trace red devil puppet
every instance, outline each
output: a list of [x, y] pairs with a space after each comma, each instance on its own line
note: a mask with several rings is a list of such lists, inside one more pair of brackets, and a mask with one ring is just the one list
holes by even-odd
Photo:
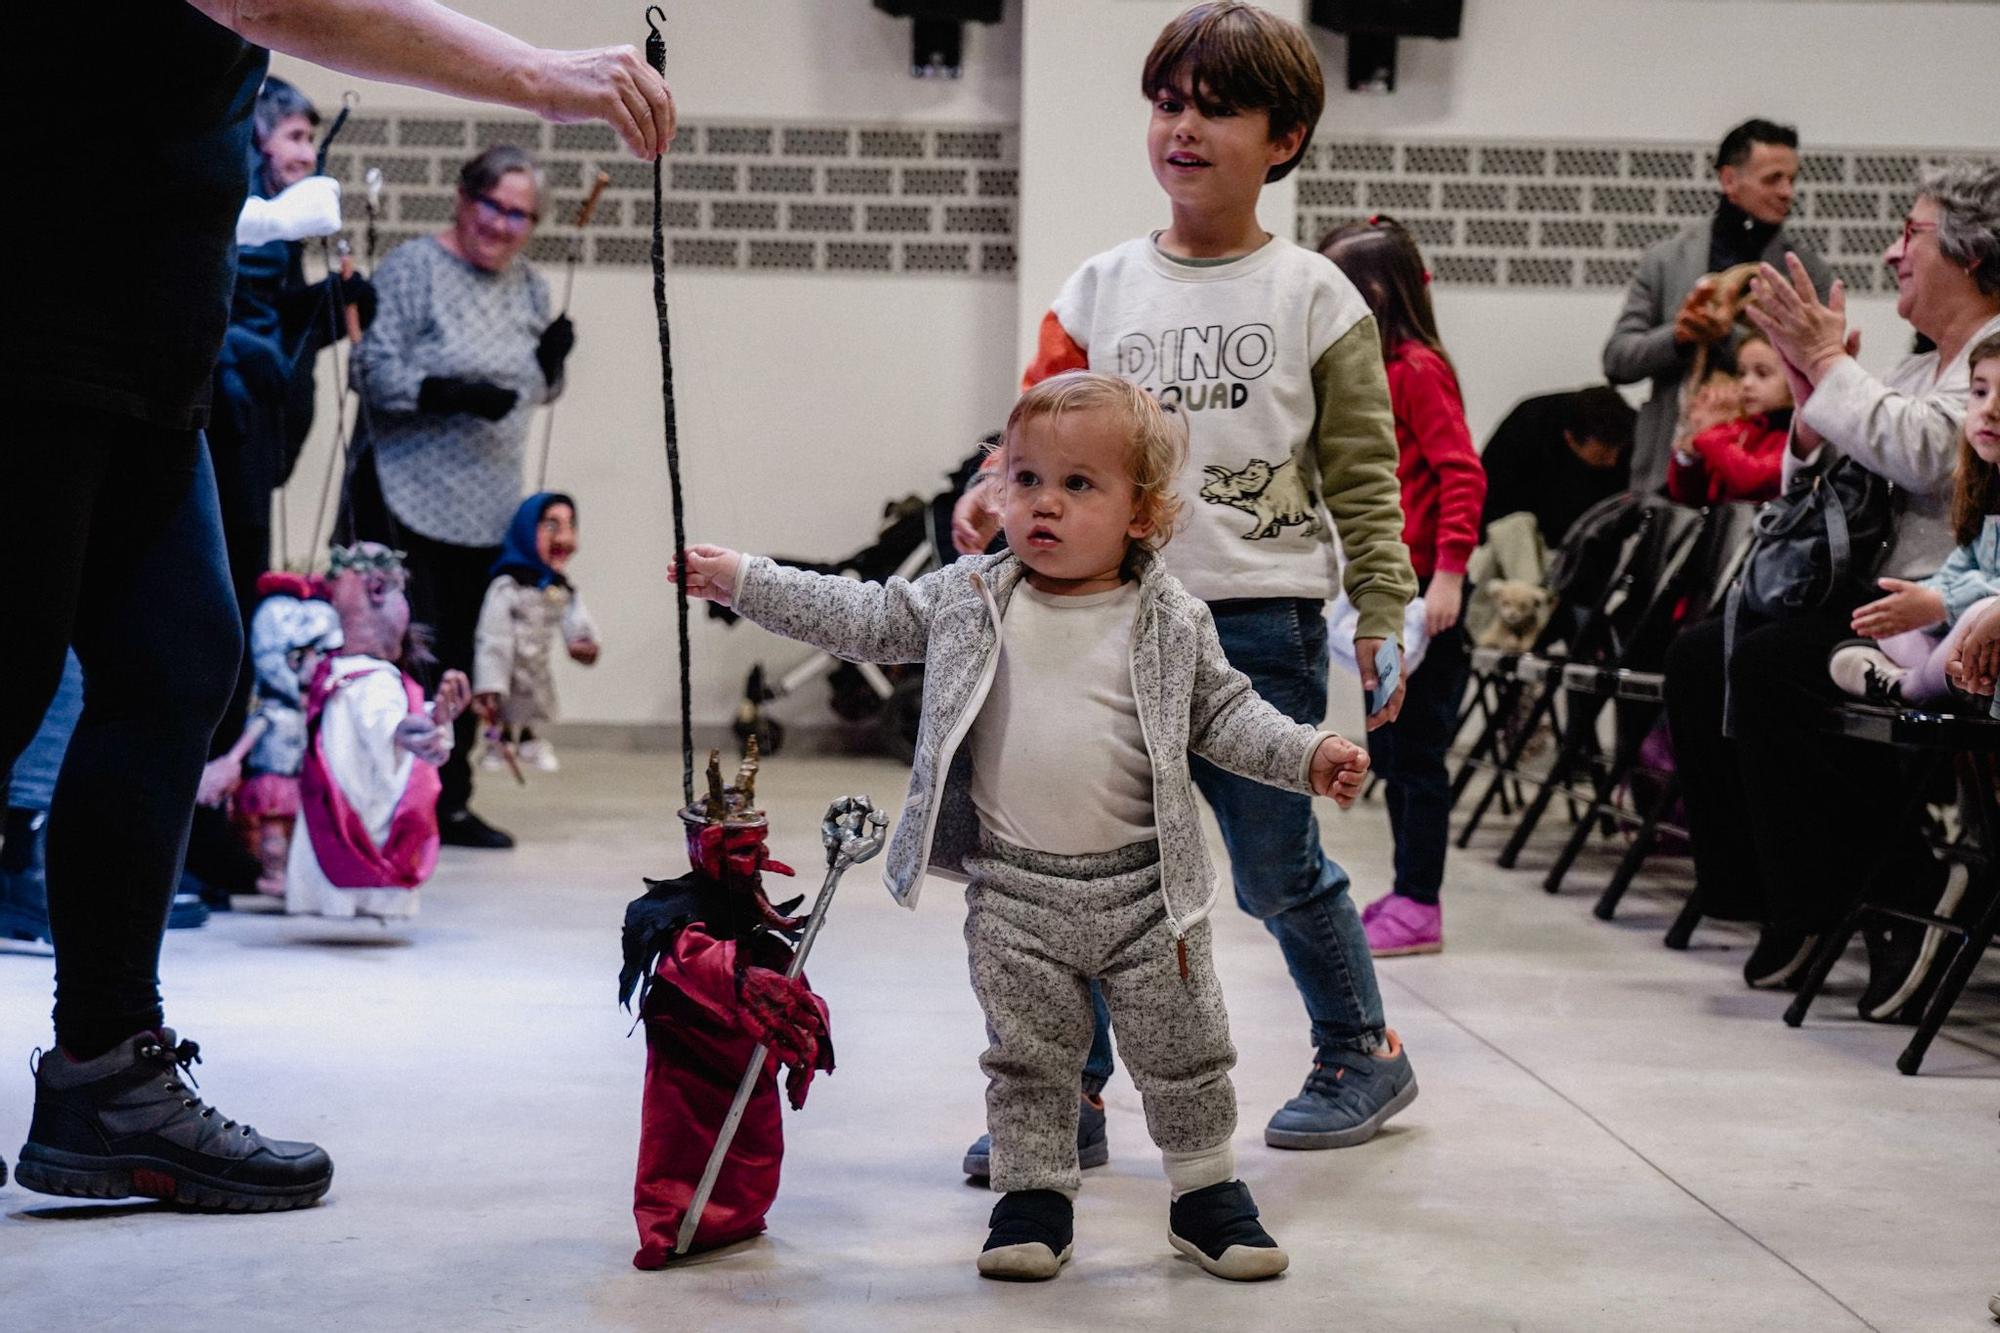
[[761, 883], [762, 871], [791, 876], [794, 871], [768, 855], [766, 816], [754, 806], [755, 745], [731, 787], [723, 787], [716, 754], [710, 753], [707, 797], [682, 812], [692, 870], [678, 879], [648, 882], [648, 893], [628, 905], [619, 998], [627, 1005], [644, 977], [640, 1008], [648, 1049], [634, 1209], [641, 1243], [633, 1264], [643, 1270], [664, 1267], [754, 1049], [762, 1042], [769, 1052], [693, 1239], [692, 1250], [714, 1249], [761, 1233], [779, 1184], [783, 1139], [777, 1072], [784, 1065], [787, 1097], [795, 1110], [803, 1106], [814, 1073], [833, 1070], [827, 1008], [802, 977], [787, 978], [800, 923], [769, 903]]

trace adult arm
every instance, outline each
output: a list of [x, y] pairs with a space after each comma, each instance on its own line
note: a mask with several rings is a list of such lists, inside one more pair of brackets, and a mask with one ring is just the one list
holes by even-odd
[[1667, 317], [1665, 292], [1666, 260], [1664, 253], [1656, 252], [1643, 256], [1626, 296], [1626, 300], [1602, 352], [1602, 366], [1607, 379], [1616, 384], [1626, 384], [1678, 373], [1683, 363], [1683, 350], [1675, 339], [1675, 323]]
[[423, 260], [416, 242], [408, 242], [387, 254], [372, 275], [377, 297], [376, 316], [351, 360], [350, 381], [374, 410], [410, 413], [419, 411], [419, 398], [429, 370], [414, 356], [415, 345], [430, 315], [430, 265]]
[[526, 110], [553, 121], [605, 120], [637, 157], [652, 158], [664, 151], [675, 135], [675, 109], [667, 86], [630, 45], [577, 51], [544, 50], [430, 0], [187, 0], [208, 18], [251, 42], [346, 73]]
[[[1920, 396], [1898, 390], [1864, 370], [1853, 358], [1844, 356], [1825, 370], [1794, 424], [1803, 423], [1835, 449], [1879, 475], [1920, 494], [1934, 494], [1948, 487], [1956, 466], [1957, 443], [1965, 407], [1965, 394], [1946, 392]], [[1785, 461], [1787, 477], [1796, 465], [1789, 449]], [[1795, 462], [1801, 466], [1814, 460], [1802, 459]]]
[[1396, 472], [1398, 450], [1379, 338], [1372, 316], [1359, 321], [1321, 354], [1312, 370], [1317, 415], [1312, 440], [1317, 458], [1321, 495], [1333, 519], [1345, 557], [1343, 585], [1358, 614], [1357, 639], [1401, 639], [1404, 609], [1416, 594], [1416, 578], [1401, 536], [1404, 518]]

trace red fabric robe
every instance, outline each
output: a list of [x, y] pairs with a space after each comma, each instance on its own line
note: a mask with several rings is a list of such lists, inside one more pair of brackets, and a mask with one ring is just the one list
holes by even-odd
[[[793, 953], [779, 938], [760, 932], [745, 943], [714, 938], [697, 922], [683, 926], [660, 956], [642, 1007], [648, 1048], [634, 1211], [641, 1242], [633, 1263], [640, 1269], [660, 1269], [671, 1259], [678, 1232], [757, 1040], [745, 1027], [736, 982], [740, 949], [750, 951], [745, 963], [783, 973]], [[779, 1185], [783, 1140], [777, 1058], [769, 1054], [694, 1238], [693, 1251], [720, 1247], [760, 1234]], [[834, 1066], [824, 1001], [812, 996], [819, 1018], [817, 1071], [830, 1071]], [[792, 1073], [787, 1084], [794, 1106], [802, 1105], [811, 1074]]]

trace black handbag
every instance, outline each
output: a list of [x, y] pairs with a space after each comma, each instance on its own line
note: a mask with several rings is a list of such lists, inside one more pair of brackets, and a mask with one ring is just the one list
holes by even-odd
[[1727, 679], [1735, 643], [1746, 617], [1765, 624], [1845, 600], [1862, 600], [1872, 588], [1874, 577], [1894, 538], [1900, 495], [1895, 484], [1843, 455], [1827, 466], [1794, 476], [1791, 486], [1760, 510], [1753, 529], [1752, 546], [1726, 599], [1724, 628], [1725, 736], [1735, 733]]

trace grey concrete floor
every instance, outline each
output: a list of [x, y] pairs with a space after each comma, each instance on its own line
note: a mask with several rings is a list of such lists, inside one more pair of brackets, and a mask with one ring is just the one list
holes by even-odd
[[[261, 1219], [183, 1215], [153, 1205], [77, 1206], [0, 1188], [0, 1328], [1157, 1328], [1946, 1330], [1991, 1327], [1985, 1300], [2000, 1284], [1994, 1201], [2000, 1180], [2000, 1002], [1980, 993], [1916, 1079], [1893, 1072], [1906, 1033], [1854, 1021], [1850, 970], [1801, 1032], [1780, 1025], [1784, 998], [1741, 988], [1742, 933], [1711, 926], [1687, 955], [1658, 946], [1679, 896], [1639, 889], [1616, 925], [1594, 922], [1581, 889], [1545, 897], [1533, 872], [1492, 869], [1497, 829], [1452, 861], [1445, 954], [1381, 965], [1387, 1013], [1414, 1057], [1423, 1096], [1373, 1144], [1337, 1153], [1286, 1155], [1261, 1146], [1261, 1123], [1306, 1073], [1305, 1019], [1272, 942], [1233, 908], [1218, 913], [1218, 954], [1240, 1051], [1241, 1169], [1294, 1263], [1281, 1281], [1245, 1288], [1207, 1278], [1165, 1246], [1165, 1190], [1132, 1087], [1121, 1075], [1109, 1091], [1113, 1163], [1086, 1177], [1074, 1265], [1041, 1287], [982, 1283], [972, 1269], [992, 1197], [963, 1183], [956, 1162], [981, 1123], [980, 1021], [964, 975], [958, 894], [937, 883], [915, 915], [894, 907], [865, 866], [843, 888], [810, 971], [831, 1005], [839, 1068], [789, 1120], [785, 1184], [764, 1238], [665, 1273], [633, 1271], [629, 1197], [644, 1046], [614, 1002], [618, 922], [642, 875], [679, 871], [672, 756], [569, 750], [564, 771], [520, 792], [488, 778], [478, 806], [523, 839], [515, 853], [448, 853], [413, 925], [391, 929], [239, 912], [169, 938], [163, 966], [171, 1021], [204, 1045], [203, 1091], [229, 1115], [329, 1147], [339, 1174], [321, 1207]], [[783, 757], [765, 768], [778, 854], [809, 868], [824, 802], [847, 791], [899, 800], [905, 772], [884, 761]], [[46, 1038], [47, 953], [0, 946], [0, 1050], [16, 1060]], [[1378, 804], [1324, 817], [1327, 842], [1371, 899], [1386, 879], [1387, 823]], [[31, 1088], [15, 1063], [0, 1085], [0, 1146], [25, 1135]]]

